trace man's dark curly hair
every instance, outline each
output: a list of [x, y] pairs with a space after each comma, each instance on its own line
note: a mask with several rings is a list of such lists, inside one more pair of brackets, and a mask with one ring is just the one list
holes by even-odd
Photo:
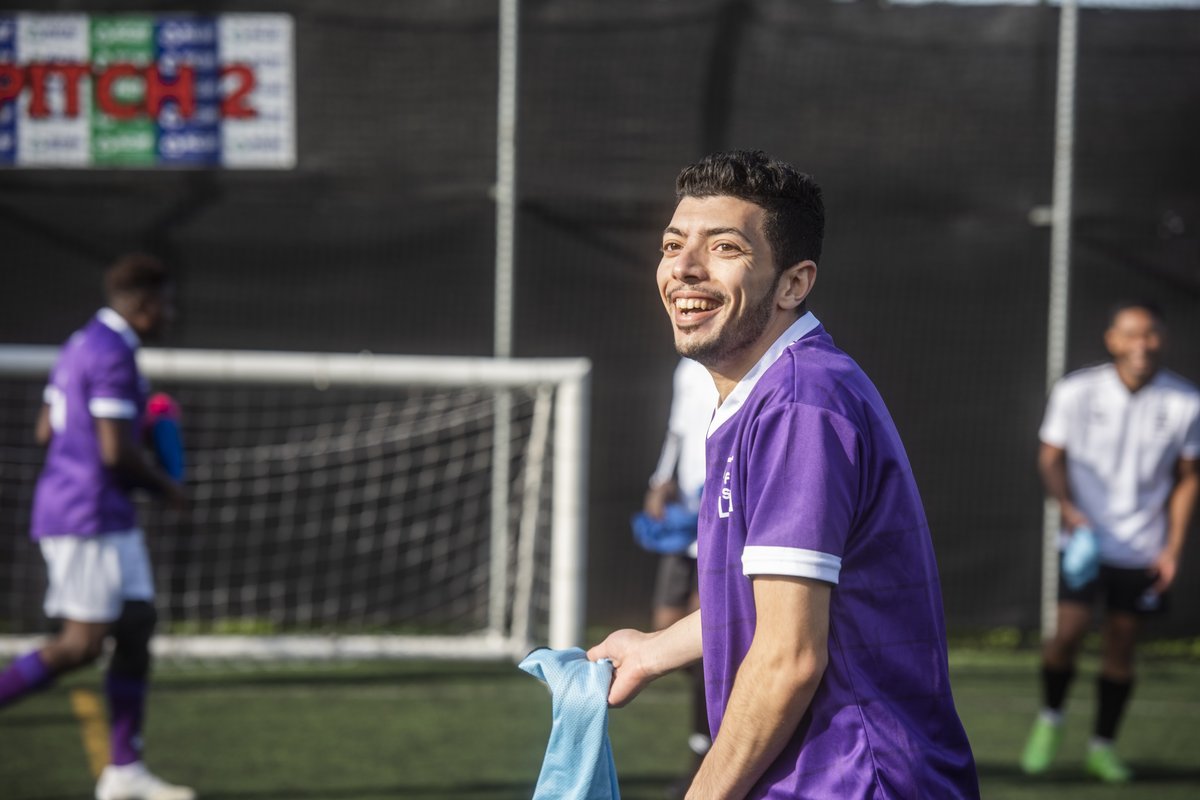
[[754, 203], [766, 211], [764, 231], [773, 251], [778, 271], [805, 260], [819, 261], [824, 231], [824, 208], [821, 189], [811, 176], [797, 170], [789, 164], [772, 159], [762, 151], [737, 150], [712, 154], [683, 169], [676, 180], [676, 200], [691, 197], [732, 196]]
[[111, 301], [123, 296], [133, 296], [139, 299], [162, 292], [171, 281], [167, 268], [157, 257], [144, 253], [130, 253], [119, 257], [106, 271], [104, 281], [106, 297]]

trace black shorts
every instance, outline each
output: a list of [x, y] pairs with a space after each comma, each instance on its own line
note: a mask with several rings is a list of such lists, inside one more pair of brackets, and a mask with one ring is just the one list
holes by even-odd
[[1160, 594], [1152, 591], [1156, 576], [1145, 568], [1123, 568], [1101, 564], [1098, 577], [1075, 590], [1067, 585], [1062, 572], [1060, 560], [1058, 600], [1083, 604], [1092, 609], [1102, 599], [1105, 611], [1130, 613], [1140, 615], [1153, 615], [1165, 612], [1169, 604], [1169, 591]]
[[697, 590], [697, 561], [685, 553], [664, 555], [660, 557], [653, 598], [654, 607], [688, 608], [692, 594]]

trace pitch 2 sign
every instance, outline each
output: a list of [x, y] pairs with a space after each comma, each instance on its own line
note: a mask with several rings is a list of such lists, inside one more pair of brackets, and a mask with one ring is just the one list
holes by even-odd
[[157, 15], [18, 14], [0, 15], [0, 166], [91, 168], [124, 167], [188, 167], [289, 168], [295, 165], [295, 145], [292, 18], [287, 14]]

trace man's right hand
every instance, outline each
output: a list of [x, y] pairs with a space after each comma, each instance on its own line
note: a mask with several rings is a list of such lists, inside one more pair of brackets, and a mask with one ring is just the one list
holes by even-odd
[[606, 659], [612, 660], [614, 674], [608, 700], [610, 706], [619, 707], [629, 703], [648, 684], [657, 676], [648, 670], [643, 660], [649, 643], [657, 636], [630, 629], [623, 629], [611, 633], [605, 640], [591, 648], [587, 653], [588, 660], [595, 661]]
[[678, 496], [678, 485], [673, 481], [668, 481], [651, 487], [646, 493], [643, 509], [647, 515], [654, 519], [662, 519], [665, 513], [665, 505]]
[[664, 630], [648, 633], [628, 629], [618, 630], [587, 652], [588, 659], [594, 661], [607, 658], [612, 661], [614, 669], [613, 682], [609, 692], [609, 705], [617, 707], [627, 704], [651, 681], [671, 671], [700, 661], [702, 654], [701, 613], [698, 609]]
[[1065, 531], [1069, 534], [1080, 528], [1089, 528], [1090, 524], [1087, 518], [1074, 504], [1060, 501], [1060, 511], [1062, 526]]
[[181, 513], [186, 512], [190, 506], [190, 498], [186, 489], [182, 484], [169, 480], [164, 483], [163, 496], [163, 501], [166, 506], [174, 511]]

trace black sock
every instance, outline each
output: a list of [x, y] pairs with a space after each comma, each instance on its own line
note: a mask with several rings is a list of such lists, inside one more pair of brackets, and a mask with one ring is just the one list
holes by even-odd
[[1042, 674], [1042, 682], [1044, 707], [1056, 711], [1062, 711], [1069, 687], [1075, 675], [1074, 669], [1060, 670], [1043, 665]]
[[1113, 740], [1132, 691], [1134, 680], [1122, 681], [1114, 680], [1101, 675], [1097, 681], [1098, 709], [1095, 730], [1096, 737], [1108, 740]]

